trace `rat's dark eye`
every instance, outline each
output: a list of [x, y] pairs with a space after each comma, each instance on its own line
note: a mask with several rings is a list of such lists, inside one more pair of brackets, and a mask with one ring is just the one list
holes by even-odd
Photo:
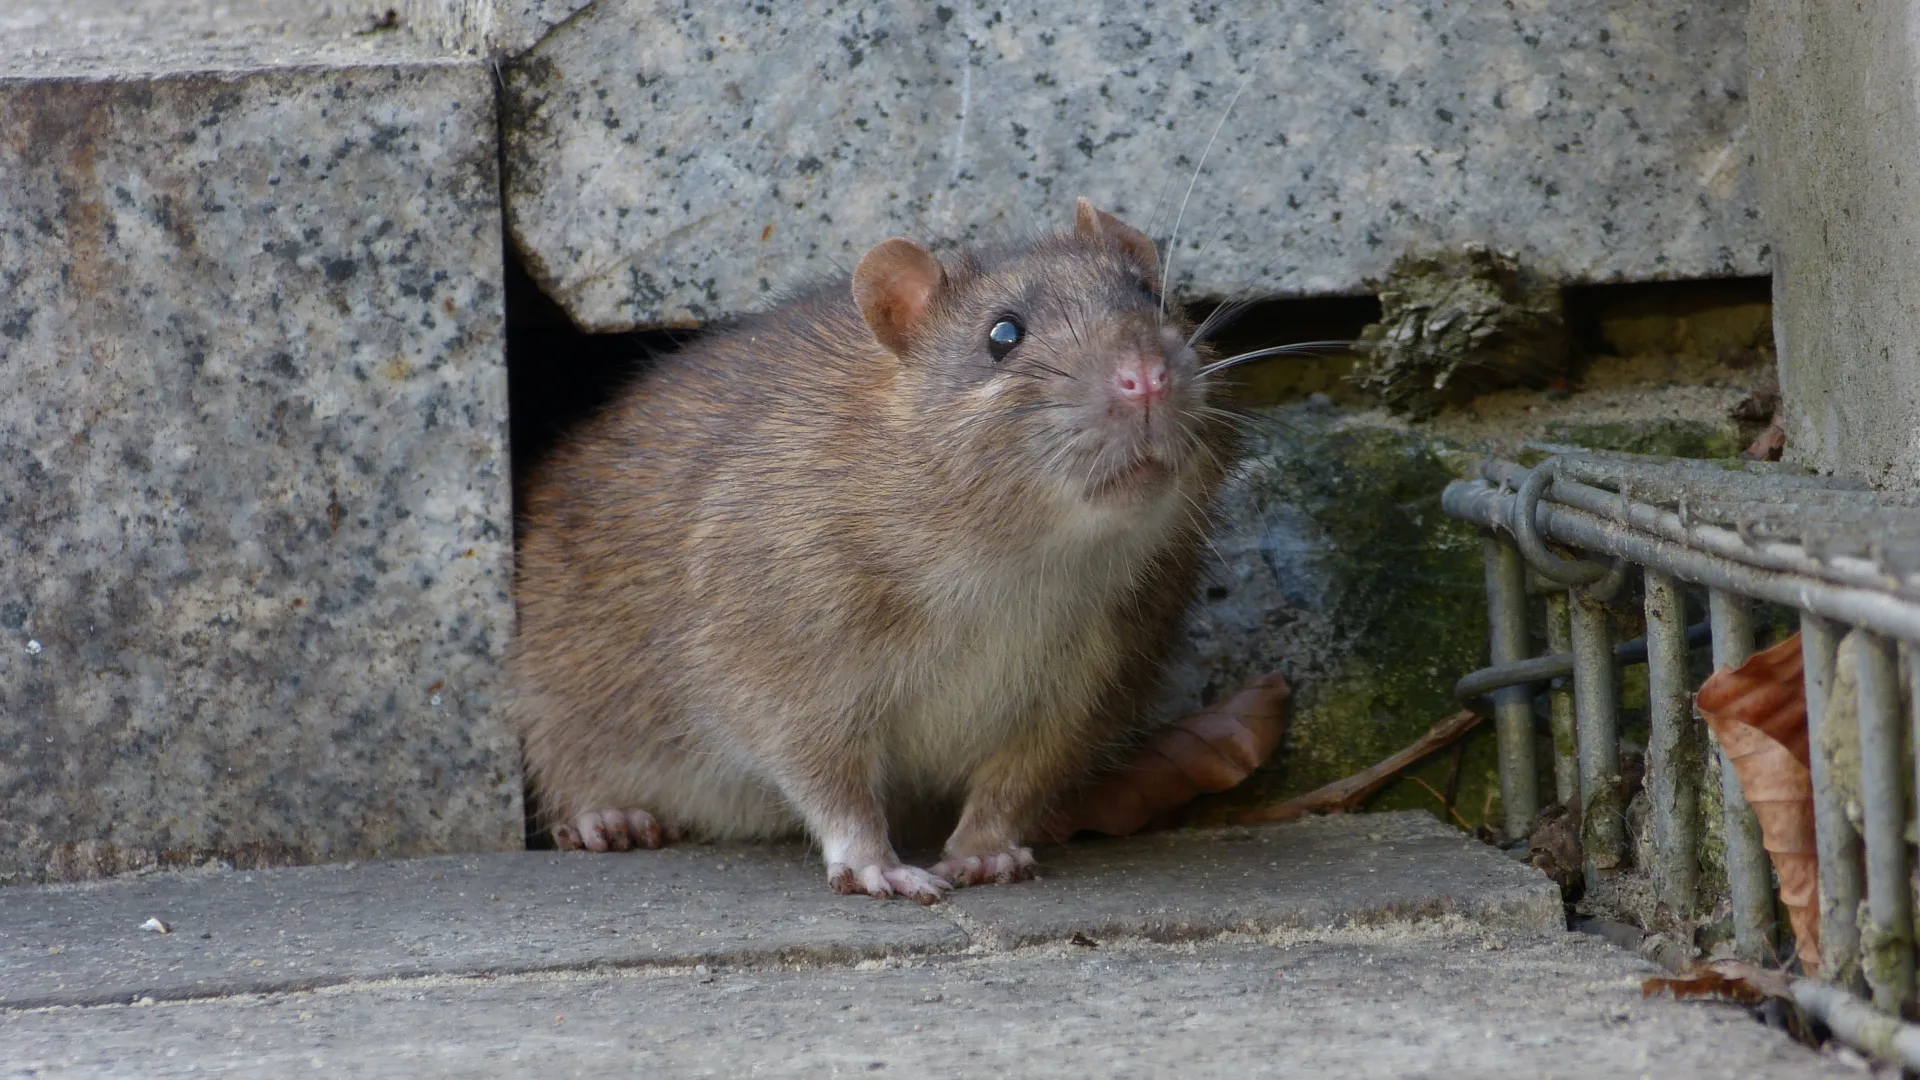
[[1015, 319], [1008, 317], [995, 321], [988, 334], [989, 350], [995, 362], [1002, 360], [1024, 337], [1024, 329]]
[[1142, 277], [1139, 282], [1139, 288], [1142, 294], [1147, 298], [1157, 303], [1159, 299], [1159, 293], [1152, 282]]

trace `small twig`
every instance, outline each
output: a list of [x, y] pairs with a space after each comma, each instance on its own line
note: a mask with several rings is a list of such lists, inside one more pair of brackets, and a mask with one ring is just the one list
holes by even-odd
[[1403, 778], [1421, 787], [1441, 802], [1444, 812], [1448, 814], [1470, 833], [1474, 827], [1449, 804], [1442, 794], [1417, 776], [1408, 775]]
[[1403, 771], [1432, 753], [1454, 742], [1481, 722], [1485, 715], [1471, 710], [1464, 710], [1440, 721], [1411, 745], [1360, 772], [1274, 806], [1248, 811], [1232, 818], [1235, 823], [1248, 824], [1290, 821], [1313, 813], [1344, 813], [1353, 811]]
[[1450, 812], [1454, 810], [1457, 800], [1462, 773], [1465, 745], [1463, 741], [1457, 741], [1452, 745], [1449, 773], [1443, 803]]

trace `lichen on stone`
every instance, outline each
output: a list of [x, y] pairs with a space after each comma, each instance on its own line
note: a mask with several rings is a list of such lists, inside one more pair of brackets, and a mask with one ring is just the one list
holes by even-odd
[[1351, 377], [1362, 390], [1382, 400], [1390, 409], [1420, 418], [1431, 416], [1447, 405], [1461, 405], [1483, 392], [1517, 386], [1540, 389], [1567, 373], [1569, 350], [1558, 285], [1520, 266], [1512, 256], [1477, 244], [1437, 253], [1409, 253], [1396, 260], [1384, 281], [1368, 282], [1378, 292], [1382, 310], [1380, 321], [1365, 328], [1360, 335], [1362, 358]]

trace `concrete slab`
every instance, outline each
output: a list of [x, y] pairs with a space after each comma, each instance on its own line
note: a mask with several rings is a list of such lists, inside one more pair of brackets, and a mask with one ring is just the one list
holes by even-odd
[[1680, 1077], [1735, 1080], [1857, 1077], [1862, 1073], [1793, 1044], [1730, 1006], [1642, 999], [1637, 986], [1647, 964], [1580, 935], [1504, 937], [1456, 924], [1428, 923], [1180, 947], [1106, 941], [1094, 948], [1059, 946], [978, 957], [909, 959], [851, 970], [689, 969], [580, 977], [418, 980], [212, 1002], [0, 1013], [0, 1074], [27, 1077], [376, 1075], [418, 1077], [950, 1075], [954, 1076], [1540, 1078]]
[[948, 904], [977, 937], [1003, 947], [1068, 939], [1077, 932], [1099, 937], [1119, 935], [1169, 942], [1207, 937], [1229, 930], [1262, 931], [1459, 915], [1481, 924], [1544, 933], [1566, 929], [1559, 890], [1546, 877], [1418, 811], [1309, 819], [1283, 826], [1182, 831], [1118, 840], [1088, 840], [1040, 852], [1044, 876], [1025, 887], [962, 890]]
[[218, 858], [252, 865], [521, 847], [523, 830], [517, 741], [488, 712], [513, 617], [501, 248], [492, 71], [479, 62], [125, 76], [0, 78], [0, 553], [0, 883], [67, 879]]
[[[606, 857], [535, 852], [242, 872], [167, 874], [120, 882], [0, 890], [0, 1008], [204, 997], [433, 974], [500, 973], [726, 960], [734, 963], [822, 962], [965, 948], [968, 938], [950, 921], [917, 905], [835, 895], [826, 889], [816, 858], [800, 849], [690, 847]], [[165, 922], [171, 934], [140, 929], [150, 917]]]
[[1575, 282], [1760, 274], [1768, 269], [1745, 136], [1745, 0], [1489, 3], [1294, 0], [1262, 5], [828, 3], [688, 7], [673, 0], [599, 0], [557, 27], [508, 71], [505, 127], [510, 231], [536, 277], [582, 326], [596, 331], [695, 322], [766, 305], [781, 288], [852, 265], [866, 248], [894, 234], [944, 241], [1000, 241], [1070, 222], [1073, 197], [1084, 194], [1165, 240], [1181, 224], [1169, 271], [1183, 293], [1210, 296], [1356, 294], [1408, 248], [1475, 241], [1513, 250], [1552, 277]]
[[[1310, 821], [1255, 829], [1201, 830], [1069, 845], [1043, 853], [1047, 876], [1033, 883], [971, 889], [934, 908], [831, 894], [814, 855], [796, 846], [689, 846], [620, 855], [520, 853], [241, 872], [158, 874], [112, 882], [0, 890], [0, 1008], [200, 997], [306, 988], [352, 980], [689, 963], [809, 963], [1066, 940], [1076, 934], [1187, 941], [1219, 934], [1453, 916], [1481, 925], [1545, 934], [1565, 929], [1557, 892], [1543, 876], [1417, 812]], [[141, 929], [150, 917], [169, 925], [171, 934]]]

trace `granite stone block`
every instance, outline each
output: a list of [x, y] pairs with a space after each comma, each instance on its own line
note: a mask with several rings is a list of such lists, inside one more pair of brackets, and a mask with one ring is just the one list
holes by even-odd
[[422, 63], [184, 73], [139, 79], [0, 77], [0, 533], [0, 882], [60, 879], [214, 858], [249, 864], [518, 847], [523, 836], [517, 746], [488, 710], [512, 621], [503, 318], [492, 74], [483, 63]]
[[1775, 240], [1774, 309], [1788, 459], [1895, 488], [1920, 489], [1920, 312], [1913, 299], [1920, 284], [1920, 10], [1910, 3], [1882, 0], [1842, 9], [1814, 0], [1756, 0], [1752, 22], [1755, 140], [1763, 167], [1763, 201]]
[[690, 324], [769, 304], [782, 288], [853, 263], [868, 246], [896, 233], [951, 242], [993, 241], [1067, 223], [1074, 197], [1086, 195], [1167, 241], [1171, 275], [1189, 296], [1360, 293], [1405, 250], [1478, 240], [1571, 283], [1760, 274], [1768, 268], [1745, 135], [1745, 0], [1486, 3], [1291, 0], [1267, 5], [908, 3], [691, 6], [657, 0], [599, 0], [556, 28], [508, 70], [505, 123], [509, 231], [536, 278], [586, 329]]
[[[441, 59], [449, 51], [429, 34], [418, 33], [408, 18], [385, 19], [384, 5], [302, 0], [12, 0], [0, 5], [0, 77], [78, 77], [128, 79], [171, 73], [235, 72], [301, 66], [317, 75], [324, 70]], [[456, 5], [460, 0], [435, 0], [434, 6]]]
[[593, 0], [392, 0], [399, 23], [414, 35], [450, 49], [478, 55], [493, 54], [516, 55], [528, 49], [553, 27], [589, 4]]

